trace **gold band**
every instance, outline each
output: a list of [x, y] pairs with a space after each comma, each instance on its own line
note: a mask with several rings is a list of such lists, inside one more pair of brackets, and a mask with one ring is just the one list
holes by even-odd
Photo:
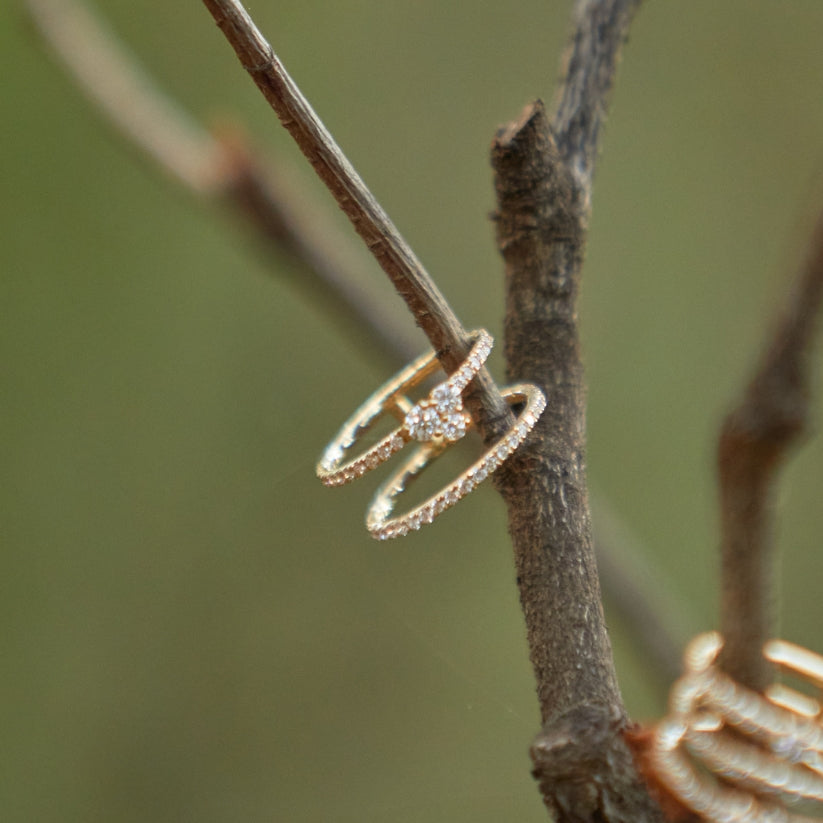
[[[356, 479], [385, 461], [413, 439], [426, 443], [440, 440], [455, 441], [465, 434], [468, 417], [463, 410], [462, 393], [486, 361], [493, 345], [493, 339], [484, 328], [471, 333], [473, 345], [466, 359], [459, 369], [432, 390], [426, 399], [412, 406], [405, 393], [417, 386], [440, 368], [435, 352], [422, 355], [384, 384], [360, 406], [346, 422], [325, 450], [316, 467], [318, 477], [328, 486], [342, 485]], [[401, 421], [401, 426], [357, 457], [343, 462], [347, 452], [384, 414], [391, 414]]]
[[512, 405], [522, 403], [526, 404], [513, 427], [476, 462], [450, 484], [424, 502], [400, 517], [391, 517], [396, 499], [410, 481], [420, 474], [431, 461], [444, 450], [446, 444], [423, 445], [378, 489], [367, 513], [366, 525], [373, 538], [382, 540], [406, 535], [409, 531], [419, 529], [421, 525], [431, 523], [435, 517], [455, 504], [495, 471], [524, 441], [546, 407], [544, 392], [530, 384], [522, 384], [503, 389], [500, 394]]
[[[685, 805], [709, 821], [809, 821], [817, 819], [787, 812], [782, 801], [804, 799], [823, 803], [823, 713], [817, 700], [777, 683], [763, 695], [740, 686], [715, 665], [724, 641], [718, 633], [712, 632], [694, 638], [685, 653], [685, 674], [672, 687], [669, 715], [655, 726], [651, 756], [656, 777]], [[784, 641], [772, 640], [764, 648], [764, 657], [796, 676], [805, 679], [818, 689], [823, 685], [823, 657]]]

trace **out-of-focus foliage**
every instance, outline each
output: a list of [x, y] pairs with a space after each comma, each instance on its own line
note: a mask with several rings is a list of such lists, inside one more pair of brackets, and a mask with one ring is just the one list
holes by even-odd
[[[0, 815], [8, 821], [155, 823], [540, 821], [546, 818], [528, 773], [527, 746], [538, 722], [501, 503], [489, 486], [419, 534], [389, 545], [371, 542], [361, 524], [373, 480], [342, 490], [325, 490], [313, 476], [314, 459], [343, 419], [387, 374], [366, 359], [264, 262], [237, 223], [179, 193], [107, 130], [43, 52], [14, 2], [0, 7], [0, 52], [4, 57], [0, 152], [0, 495], [0, 728]], [[714, 625], [716, 517], [711, 451], [719, 416], [744, 379], [790, 267], [801, 257], [811, 214], [823, 206], [823, 6], [810, 0], [784, 4], [698, 0], [682, 4], [650, 3], [639, 15], [623, 60], [598, 172], [581, 314], [590, 387], [590, 470], [593, 487], [626, 520], [699, 629]], [[536, 95], [551, 100], [570, 7], [565, 3], [318, 2], [255, 3], [250, 9], [316, 107], [466, 322], [501, 333], [502, 285], [488, 214], [494, 206], [487, 153], [493, 131]], [[113, 1], [104, 5], [110, 21], [180, 102], [205, 120], [233, 118], [305, 175], [308, 188], [329, 204], [203, 9], [194, 4]], [[782, 634], [819, 650], [823, 445], [814, 439], [791, 466], [781, 487]], [[660, 711], [661, 696], [638, 648], [613, 615], [611, 621], [627, 702], [638, 717]]]

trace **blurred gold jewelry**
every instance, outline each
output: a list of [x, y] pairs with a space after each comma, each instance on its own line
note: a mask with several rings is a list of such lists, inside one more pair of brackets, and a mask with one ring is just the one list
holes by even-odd
[[[819, 819], [787, 812], [783, 802], [804, 799], [823, 803], [823, 728], [818, 700], [781, 684], [770, 686], [763, 695], [739, 685], [715, 665], [724, 641], [717, 632], [700, 635], [688, 645], [684, 658], [685, 674], [671, 687], [670, 712], [654, 729], [651, 757], [655, 777], [686, 806], [708, 821], [770, 823], [786, 821], [797, 823]], [[772, 640], [764, 648], [764, 656], [790, 673], [807, 680], [818, 689], [823, 685], [823, 657], [784, 641]]]
[[405, 490], [407, 484], [423, 471], [431, 461], [445, 450], [447, 444], [435, 443], [423, 445], [378, 489], [367, 513], [366, 524], [371, 536], [382, 540], [406, 535], [409, 531], [418, 529], [455, 504], [495, 471], [523, 442], [545, 409], [545, 396], [539, 388], [530, 384], [522, 384], [502, 389], [501, 393], [510, 405], [522, 403], [526, 404], [513, 427], [477, 461], [450, 484], [424, 502], [403, 515], [391, 518], [396, 497]]
[[[325, 485], [334, 486], [348, 483], [380, 465], [413, 439], [426, 443], [437, 440], [456, 441], [465, 434], [468, 416], [463, 410], [462, 393], [486, 361], [494, 342], [487, 331], [481, 329], [472, 333], [473, 346], [461, 367], [446, 380], [432, 389], [427, 398], [413, 405], [406, 395], [407, 391], [419, 385], [440, 367], [434, 351], [421, 356], [389, 380], [364, 402], [346, 422], [326, 449], [317, 465], [317, 474]], [[343, 462], [346, 452], [385, 414], [393, 414], [402, 425], [356, 458]]]

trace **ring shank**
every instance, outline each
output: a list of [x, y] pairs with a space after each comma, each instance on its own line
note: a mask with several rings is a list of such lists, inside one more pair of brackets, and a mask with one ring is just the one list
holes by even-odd
[[367, 512], [366, 525], [372, 536], [382, 540], [406, 535], [409, 531], [419, 529], [421, 525], [431, 523], [435, 517], [455, 504], [489, 476], [515, 451], [526, 438], [545, 408], [546, 402], [543, 392], [532, 384], [521, 384], [504, 389], [500, 392], [510, 405], [526, 403], [513, 427], [479, 459], [451, 483], [429, 498], [403, 515], [392, 517], [396, 499], [446, 446], [429, 444], [419, 447], [378, 489]]
[[[359, 477], [387, 460], [413, 438], [403, 422], [412, 404], [406, 394], [439, 370], [440, 364], [435, 352], [429, 352], [419, 357], [400, 371], [377, 390], [351, 415], [324, 451], [316, 467], [316, 473], [323, 483], [330, 486], [342, 485]], [[462, 391], [483, 365], [494, 342], [487, 331], [480, 329], [471, 333], [472, 347], [464, 364], [441, 385], [450, 384]], [[346, 461], [346, 454], [382, 416], [392, 413], [402, 424], [361, 454]]]

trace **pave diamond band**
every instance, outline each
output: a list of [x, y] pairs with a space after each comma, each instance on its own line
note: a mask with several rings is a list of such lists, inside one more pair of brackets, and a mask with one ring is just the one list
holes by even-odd
[[[317, 475], [326, 486], [342, 485], [359, 477], [387, 460], [413, 439], [422, 443], [458, 441], [467, 432], [468, 416], [463, 409], [462, 393], [484, 364], [493, 346], [493, 337], [482, 328], [471, 334], [472, 347], [460, 368], [432, 390], [424, 400], [412, 405], [406, 394], [438, 370], [439, 362], [434, 352], [422, 355], [384, 384], [360, 406], [343, 426], [324, 452], [317, 465]], [[393, 415], [402, 424], [357, 457], [345, 461], [346, 454], [380, 418], [387, 414]]]
[[401, 516], [392, 517], [395, 501], [409, 483], [423, 471], [447, 446], [444, 442], [423, 445], [378, 489], [367, 513], [366, 524], [371, 536], [381, 540], [403, 536], [425, 524], [431, 523], [435, 517], [455, 504], [493, 473], [523, 442], [545, 409], [546, 401], [543, 392], [532, 384], [521, 384], [501, 390], [502, 395], [510, 405], [526, 404], [512, 428], [479, 459], [455, 480], [430, 498]]

